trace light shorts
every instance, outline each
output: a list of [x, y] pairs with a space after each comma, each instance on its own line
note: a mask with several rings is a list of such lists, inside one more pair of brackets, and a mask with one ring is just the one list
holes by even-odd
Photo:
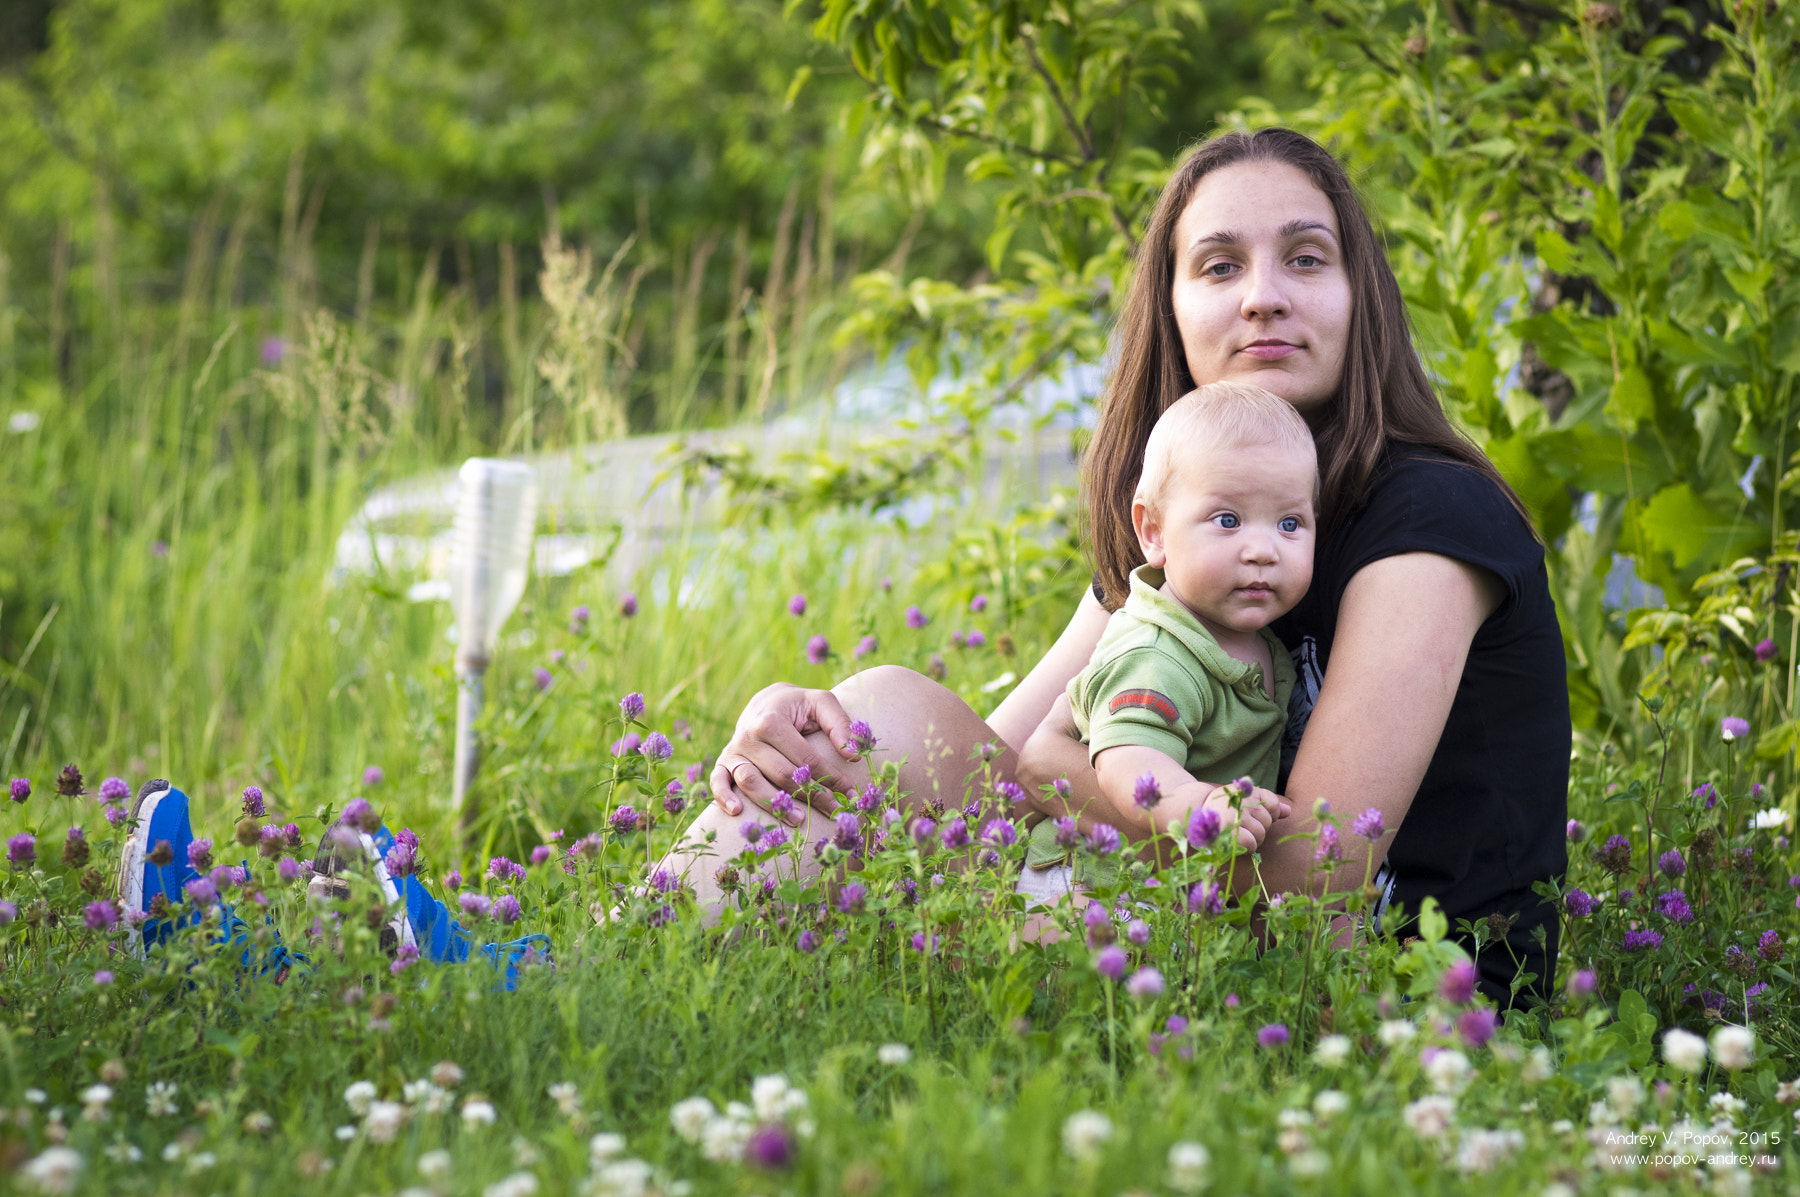
[[1060, 901], [1083, 895], [1088, 891], [1075, 881], [1073, 864], [1063, 860], [1040, 869], [1027, 864], [1022, 867], [1016, 891], [1027, 898], [1027, 907], [1053, 906]]

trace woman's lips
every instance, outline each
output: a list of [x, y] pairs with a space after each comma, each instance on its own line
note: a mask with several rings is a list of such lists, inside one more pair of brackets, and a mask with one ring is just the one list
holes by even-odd
[[1299, 351], [1297, 346], [1283, 342], [1256, 342], [1244, 347], [1241, 352], [1258, 360], [1271, 361], [1280, 360]]

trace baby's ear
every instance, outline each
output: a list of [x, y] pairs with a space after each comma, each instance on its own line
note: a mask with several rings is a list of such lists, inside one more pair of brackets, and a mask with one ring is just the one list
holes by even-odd
[[1163, 541], [1163, 533], [1159, 515], [1140, 498], [1134, 498], [1132, 509], [1132, 518], [1140, 549], [1147, 564], [1156, 569], [1162, 569], [1166, 562], [1166, 552]]

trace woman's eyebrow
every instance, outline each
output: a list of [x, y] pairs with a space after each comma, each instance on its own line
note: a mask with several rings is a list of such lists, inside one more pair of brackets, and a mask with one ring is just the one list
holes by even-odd
[[1335, 241], [1336, 234], [1329, 224], [1305, 218], [1298, 218], [1285, 223], [1278, 231], [1278, 238], [1286, 239], [1301, 233], [1314, 231], [1322, 232]]
[[[1320, 232], [1333, 241], [1337, 240], [1336, 231], [1328, 224], [1311, 218], [1296, 218], [1285, 223], [1277, 231], [1277, 239], [1286, 240], [1299, 234], [1309, 232]], [[1231, 230], [1219, 230], [1195, 239], [1189, 247], [1186, 255], [1190, 258], [1204, 248], [1237, 246], [1243, 243], [1245, 239], [1242, 234]]]

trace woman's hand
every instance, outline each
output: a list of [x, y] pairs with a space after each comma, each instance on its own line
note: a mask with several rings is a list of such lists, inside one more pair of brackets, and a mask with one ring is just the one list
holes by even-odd
[[[861, 759], [850, 733], [851, 719], [831, 690], [807, 689], [779, 682], [755, 694], [739, 717], [733, 736], [724, 747], [710, 775], [713, 802], [731, 816], [743, 814], [746, 802], [770, 811], [777, 793], [793, 791], [795, 770], [803, 765], [810, 769], [813, 782], [841, 792], [847, 784], [838, 774], [839, 761], [820, 752], [808, 733], [823, 733], [843, 762]], [[817, 805], [827, 813], [836, 806], [823, 794], [815, 792]]]

